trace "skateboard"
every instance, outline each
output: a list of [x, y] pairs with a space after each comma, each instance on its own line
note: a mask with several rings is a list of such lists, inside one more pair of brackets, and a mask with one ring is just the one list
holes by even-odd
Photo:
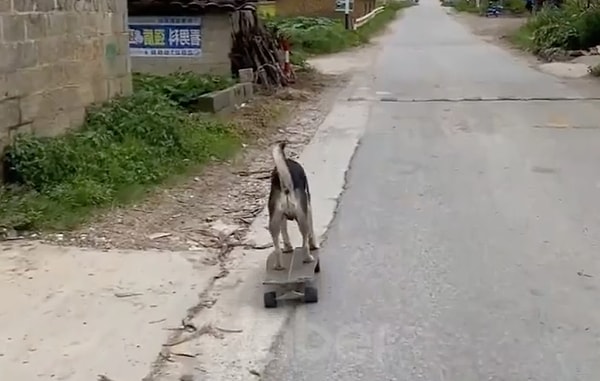
[[276, 258], [274, 251], [269, 255], [266, 262], [266, 273], [262, 285], [280, 288], [280, 292], [272, 290], [264, 293], [264, 304], [265, 308], [276, 308], [279, 300], [303, 299], [305, 303], [318, 303], [318, 289], [311, 284], [315, 277], [315, 274], [320, 272], [320, 266], [318, 250], [311, 252], [315, 259], [313, 262], [307, 263], [302, 262], [304, 257], [302, 248], [295, 248], [292, 253], [282, 253], [282, 260], [283, 270], [275, 270], [273, 269]]

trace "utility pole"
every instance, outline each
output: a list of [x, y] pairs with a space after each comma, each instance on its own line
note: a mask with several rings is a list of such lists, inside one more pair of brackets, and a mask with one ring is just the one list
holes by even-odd
[[350, 28], [350, 0], [345, 0], [345, 26], [346, 30], [349, 30]]

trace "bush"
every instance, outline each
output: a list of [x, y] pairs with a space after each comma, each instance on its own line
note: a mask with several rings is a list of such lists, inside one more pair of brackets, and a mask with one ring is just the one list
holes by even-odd
[[597, 65], [593, 67], [590, 67], [589, 71], [591, 75], [596, 77], [600, 77], [600, 64]]
[[337, 52], [348, 48], [358, 44], [358, 39], [355, 33], [345, 30], [344, 26], [341, 21], [331, 19], [324, 17], [306, 17], [302, 16], [291, 18], [274, 18], [266, 22], [268, 27], [275, 30], [281, 35], [288, 39], [293, 47], [292, 52], [296, 50], [310, 54], [320, 54]]
[[595, 46], [600, 45], [600, 8], [590, 8], [579, 14], [575, 22], [575, 26], [578, 31], [579, 45], [582, 48], [589, 48]]
[[539, 16], [534, 17], [532, 26], [533, 34], [533, 46], [536, 52], [546, 49], [553, 48], [574, 49], [578, 48], [579, 42], [579, 33], [575, 25], [573, 15], [558, 9], [550, 8], [542, 11]]
[[[600, 43], [600, 8], [583, 9], [577, 2], [569, 2], [559, 8], [552, 6], [547, 6], [528, 20], [527, 24], [513, 35], [513, 41], [524, 42], [528, 37], [531, 41], [528, 47], [535, 53], [554, 48], [569, 50], [578, 49], [587, 49]], [[523, 47], [525, 43], [518, 43]]]
[[513, 14], [522, 14], [526, 12], [527, 11], [526, 7], [526, 3], [525, 0], [506, 0], [504, 3], [504, 8], [508, 11]]
[[[10, 185], [0, 191], [0, 227], [22, 229], [60, 229], [72, 227], [83, 220], [96, 208], [126, 202], [139, 196], [140, 191], [151, 185], [158, 184], [173, 175], [213, 159], [224, 159], [238, 146], [239, 138], [233, 128], [214, 119], [191, 114], [184, 108], [193, 96], [180, 91], [191, 83], [210, 83], [203, 92], [225, 86], [228, 80], [211, 77], [191, 79], [195, 75], [182, 74], [164, 78], [136, 76], [136, 91], [132, 96], [114, 100], [90, 112], [84, 126], [79, 130], [55, 138], [21, 135], [7, 148], [4, 159], [5, 176]], [[190, 93], [199, 94], [198, 87], [189, 86]], [[190, 81], [175, 80], [184, 77]]]

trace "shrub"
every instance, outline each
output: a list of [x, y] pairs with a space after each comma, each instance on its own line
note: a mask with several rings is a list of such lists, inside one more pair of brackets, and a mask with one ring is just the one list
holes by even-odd
[[[544, 50], [553, 48], [566, 49], [585, 49], [600, 44], [600, 8], [593, 8], [585, 9], [576, 2], [568, 2], [561, 7], [547, 6], [528, 20], [527, 24], [514, 34], [513, 39], [522, 42], [526, 40], [525, 36], [529, 36], [531, 40], [530, 48], [534, 53], [538, 53]], [[519, 45], [524, 46], [521, 42]]]
[[[5, 175], [9, 185], [0, 191], [0, 226], [21, 229], [59, 229], [72, 227], [86, 218], [96, 208], [129, 201], [139, 196], [139, 191], [160, 183], [169, 177], [210, 160], [226, 158], [238, 146], [239, 138], [232, 126], [220, 122], [214, 119], [191, 114], [183, 108], [194, 97], [178, 91], [182, 85], [191, 83], [193, 77], [185, 75], [190, 81], [177, 81], [180, 75], [165, 78], [136, 76], [136, 91], [132, 96], [113, 100], [91, 111], [82, 129], [54, 138], [20, 134], [7, 149], [4, 157]], [[223, 87], [229, 81], [206, 77], [203, 82], [197, 77], [194, 82], [212, 84], [201, 91]], [[197, 95], [201, 90], [190, 85], [190, 92]]]
[[504, 8], [513, 14], [522, 14], [526, 12], [527, 11], [526, 7], [526, 3], [525, 0], [506, 0], [504, 3]]
[[355, 33], [345, 30], [344, 26], [341, 21], [331, 19], [324, 17], [306, 17], [302, 16], [291, 18], [274, 18], [266, 22], [268, 27], [275, 30], [281, 35], [288, 39], [293, 47], [293, 51], [298, 50], [305, 53], [314, 54], [332, 53], [343, 50], [358, 44], [358, 39]]
[[600, 8], [590, 8], [580, 13], [575, 22], [575, 26], [578, 31], [579, 43], [580, 47], [584, 49], [599, 45], [600, 45]]
[[557, 17], [555, 23], [551, 23], [541, 26], [533, 31], [533, 44], [537, 52], [546, 49], [553, 48], [574, 49], [578, 48], [579, 42], [579, 33], [572, 19], [568, 17]]

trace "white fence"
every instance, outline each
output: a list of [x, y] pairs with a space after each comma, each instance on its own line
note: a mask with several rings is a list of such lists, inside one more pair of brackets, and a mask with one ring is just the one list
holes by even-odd
[[384, 6], [379, 6], [381, 7], [376, 8], [371, 12], [359, 18], [357, 18], [354, 24], [354, 29], [358, 29], [369, 21], [376, 15], [384, 10]]

